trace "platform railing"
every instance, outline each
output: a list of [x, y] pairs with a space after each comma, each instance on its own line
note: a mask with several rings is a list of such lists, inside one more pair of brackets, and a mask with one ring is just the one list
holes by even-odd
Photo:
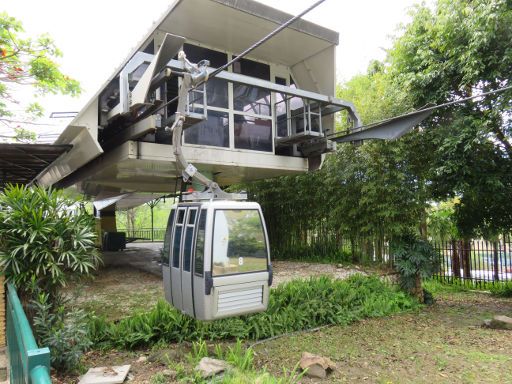
[[154, 242], [160, 242], [164, 240], [166, 228], [139, 228], [135, 229], [118, 229], [126, 234], [127, 241]]
[[7, 283], [7, 342], [10, 372], [10, 384], [44, 384], [51, 383], [50, 372], [50, 351], [47, 347], [39, 348], [37, 344], [31, 328], [20, 301], [15, 288], [12, 284]]

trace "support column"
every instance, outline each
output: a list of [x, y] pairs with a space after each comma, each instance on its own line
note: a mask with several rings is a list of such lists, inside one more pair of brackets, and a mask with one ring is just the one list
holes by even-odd
[[115, 208], [106, 208], [100, 211], [99, 210], [100, 223], [100, 227], [103, 233], [104, 232], [117, 232], [116, 219]]

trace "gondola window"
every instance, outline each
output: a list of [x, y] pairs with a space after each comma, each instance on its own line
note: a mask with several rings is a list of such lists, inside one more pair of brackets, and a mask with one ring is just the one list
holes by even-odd
[[267, 251], [264, 231], [261, 222], [260, 216], [258, 210], [227, 210], [219, 209], [215, 211], [213, 237], [212, 274], [216, 276], [250, 272], [267, 271]]

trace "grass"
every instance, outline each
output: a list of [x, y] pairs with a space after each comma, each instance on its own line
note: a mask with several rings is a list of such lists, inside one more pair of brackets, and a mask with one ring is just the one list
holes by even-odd
[[443, 294], [447, 292], [457, 293], [464, 292], [469, 292], [475, 290], [483, 291], [491, 293], [494, 297], [503, 297], [508, 298], [512, 297], [512, 281], [502, 282], [482, 282], [472, 283], [471, 281], [465, 282], [457, 280], [451, 283], [435, 279], [431, 279], [424, 282], [424, 288], [428, 290], [429, 292]]
[[[462, 286], [452, 286], [433, 280], [425, 283], [426, 288], [435, 294], [436, 304], [426, 307], [413, 306], [414, 310], [382, 317], [366, 318], [344, 325], [336, 325], [311, 333], [300, 333], [265, 342], [254, 347], [253, 366], [251, 370], [245, 371], [235, 369], [216, 382], [235, 383], [289, 383], [302, 352], [306, 351], [328, 357], [335, 361], [338, 368], [326, 382], [341, 383], [512, 383], [512, 339], [510, 331], [496, 331], [480, 327], [483, 320], [501, 314], [510, 316], [512, 312], [512, 300], [495, 296]], [[205, 345], [208, 356], [216, 358], [225, 358], [229, 348], [237, 349], [236, 337], [214, 342], [198, 337], [196, 342], [170, 342], [163, 339], [132, 350], [120, 349], [92, 350], [87, 354], [83, 363], [85, 367], [130, 364], [134, 382], [152, 382], [156, 384], [171, 381], [162, 373], [166, 368], [179, 372], [179, 380], [183, 382], [194, 382], [193, 365], [194, 356], [204, 355]], [[89, 288], [87, 295], [99, 297], [117, 292], [110, 284], [114, 281], [127, 282], [126, 286], [135, 286], [134, 295], [139, 295], [137, 283], [143, 276], [137, 275], [130, 279], [124, 274], [116, 276], [109, 273], [109, 282], [100, 275], [96, 280], [99, 284]], [[56, 382], [77, 382], [77, 377], [59, 377]], [[146, 356], [148, 361], [138, 362], [139, 356]], [[308, 378], [301, 378], [300, 383], [309, 383]], [[310, 294], [315, 295], [316, 291], [311, 289]], [[116, 319], [115, 324], [122, 322]]]
[[[254, 352], [252, 348], [244, 348], [240, 340], [224, 349], [220, 344], [214, 345], [214, 356], [211, 354], [205, 341], [201, 341], [192, 343], [191, 352], [186, 355], [187, 361], [187, 365], [181, 362], [167, 361], [167, 366], [175, 372], [174, 379], [180, 382], [185, 382], [201, 384], [205, 383], [234, 384], [251, 384], [255, 383], [266, 384], [295, 384], [304, 374], [297, 371], [297, 367], [290, 371], [285, 371], [278, 377], [270, 374], [264, 369], [255, 369], [254, 364]], [[205, 379], [194, 368], [203, 357], [214, 357], [227, 362], [230, 366], [223, 375], [212, 378]], [[161, 384], [169, 382], [169, 378], [162, 372], [158, 372], [150, 378], [150, 384]]]
[[512, 338], [509, 331], [499, 331], [481, 328], [484, 319], [496, 314], [512, 314], [512, 300], [495, 298], [488, 294], [438, 287], [435, 304], [417, 312], [364, 320], [347, 326], [335, 326], [310, 334], [302, 334], [264, 343], [255, 347], [256, 357], [256, 366], [265, 367], [272, 373], [277, 373], [282, 366], [292, 366], [305, 351], [329, 357], [337, 363], [339, 369], [330, 377], [329, 382], [366, 383], [512, 383]]
[[201, 322], [182, 314], [163, 301], [159, 301], [151, 311], [137, 313], [117, 322], [109, 321], [102, 317], [95, 316], [91, 317], [91, 333], [97, 347], [130, 349], [150, 346], [160, 343], [195, 341], [203, 339], [214, 340], [237, 339], [262, 339], [291, 332], [332, 324], [347, 324], [364, 318], [385, 316], [391, 314], [411, 310], [418, 306], [413, 299], [377, 278], [355, 275], [345, 280], [336, 280], [326, 277], [313, 278], [305, 280], [297, 280], [283, 284], [272, 290], [267, 311], [258, 314], [209, 322]]

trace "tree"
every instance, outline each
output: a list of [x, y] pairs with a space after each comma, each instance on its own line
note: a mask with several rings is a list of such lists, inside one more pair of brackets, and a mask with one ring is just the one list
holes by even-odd
[[[246, 187], [261, 204], [265, 214], [273, 251], [281, 255], [286, 254], [305, 257], [332, 256], [339, 251], [341, 239], [350, 240], [352, 261], [361, 261], [360, 256], [374, 256], [381, 261], [383, 257], [384, 243], [391, 237], [399, 235], [402, 231], [417, 227], [425, 213], [426, 195], [424, 184], [416, 172], [416, 163], [410, 160], [408, 142], [402, 140], [393, 142], [367, 142], [359, 146], [340, 144], [336, 153], [327, 155], [321, 170], [296, 177], [287, 177], [256, 183]], [[375, 61], [370, 64], [367, 74], [356, 76], [346, 83], [338, 86], [337, 97], [353, 101], [365, 125], [409, 110], [406, 100], [399, 88], [393, 88], [388, 78], [384, 64]]]
[[[33, 91], [34, 98], [47, 94], [55, 94], [59, 93], [67, 95], [76, 96], [80, 93], [80, 87], [77, 81], [62, 73], [56, 61], [62, 54], [48, 35], [42, 35], [35, 38], [24, 37], [22, 23], [4, 12], [0, 14], [0, 122], [10, 129], [24, 132], [28, 130], [24, 126], [30, 125], [34, 119], [43, 115], [43, 109], [39, 103], [34, 101], [22, 106], [19, 97], [19, 92], [24, 88], [30, 87]], [[24, 133], [23, 139], [27, 138]], [[18, 131], [15, 136], [19, 136]]]
[[[438, 0], [434, 11], [421, 4], [412, 13], [413, 21], [404, 28], [402, 36], [396, 39], [390, 52], [388, 73], [394, 85], [402, 87], [416, 109], [428, 103], [437, 104], [456, 100], [512, 84], [512, 51], [509, 46], [512, 39], [512, 2], [508, 0]], [[426, 173], [433, 199], [442, 200], [458, 197], [460, 202], [454, 206], [456, 224], [461, 235], [466, 239], [476, 235], [491, 235], [512, 229], [512, 151], [510, 107], [512, 90], [440, 110], [425, 124], [414, 140], [426, 149], [424, 163], [428, 165]]]

